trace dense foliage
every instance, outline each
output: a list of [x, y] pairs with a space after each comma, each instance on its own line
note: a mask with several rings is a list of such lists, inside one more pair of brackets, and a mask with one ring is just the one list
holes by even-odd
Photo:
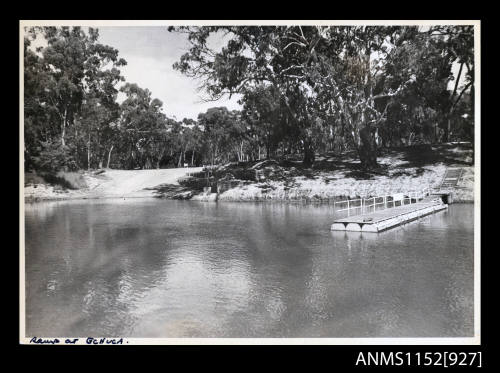
[[[400, 27], [321, 26], [273, 27], [191, 27], [169, 28], [173, 32], [186, 33], [190, 48], [173, 67], [184, 74], [200, 80], [201, 87], [212, 101], [228, 94], [241, 94], [242, 111], [230, 111], [224, 107], [214, 107], [199, 115], [197, 120], [187, 119], [179, 121], [166, 117], [162, 110], [163, 102], [152, 97], [149, 90], [124, 81], [119, 68], [127, 63], [113, 47], [100, 44], [98, 30], [90, 27], [86, 33], [81, 27], [37, 27], [28, 29], [24, 41], [24, 94], [25, 168], [46, 171], [92, 169], [106, 167], [130, 169], [139, 168], [180, 167], [185, 164], [196, 165], [286, 156], [290, 154], [302, 154], [305, 165], [312, 165], [318, 152], [356, 150], [365, 168], [376, 168], [379, 149], [385, 147], [472, 139], [474, 132], [474, 67], [472, 26]], [[208, 39], [213, 33], [224, 36], [225, 45], [219, 50], [210, 49]], [[116, 101], [120, 91], [126, 97], [120, 104]], [[458, 66], [458, 74], [452, 74], [452, 66]], [[40, 40], [44, 40], [41, 47], [33, 47]]]
[[[382, 26], [255, 27], [228, 26], [224, 27], [183, 27], [170, 29], [186, 33], [191, 46], [174, 67], [188, 76], [200, 79], [202, 87], [212, 100], [227, 94], [242, 94], [245, 107], [243, 115], [259, 140], [271, 153], [279, 149], [284, 153], [296, 151], [304, 153], [304, 163], [312, 164], [316, 151], [356, 149], [363, 165], [368, 168], [376, 167], [377, 148], [419, 142], [438, 142], [456, 139], [471, 139], [473, 122], [473, 26], [439, 26], [430, 28]], [[224, 35], [226, 43], [220, 51], [212, 50], [207, 38], [214, 33]], [[451, 68], [454, 64], [460, 67], [453, 90], [448, 89], [449, 83], [455, 78]], [[459, 87], [459, 81], [464, 71], [466, 83]]]

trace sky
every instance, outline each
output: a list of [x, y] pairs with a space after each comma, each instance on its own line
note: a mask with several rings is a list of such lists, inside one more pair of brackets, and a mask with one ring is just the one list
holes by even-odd
[[[101, 27], [99, 29], [99, 42], [118, 49], [120, 57], [125, 59], [128, 64], [119, 68], [128, 83], [136, 83], [142, 88], [148, 88], [152, 93], [152, 97], [160, 99], [163, 103], [163, 110], [166, 115], [181, 120], [185, 118], [197, 119], [199, 113], [204, 112], [210, 107], [219, 106], [225, 106], [230, 110], [241, 108], [234, 96], [230, 99], [226, 98], [210, 102], [201, 102], [202, 93], [197, 91], [198, 81], [185, 76], [173, 69], [172, 65], [188, 50], [189, 46], [186, 35], [173, 32], [168, 32], [167, 27], [152, 27], [148, 26], [128, 27], [121, 26], [113, 27]], [[222, 40], [215, 37], [210, 41], [215, 46], [221, 45]], [[118, 100], [124, 100], [119, 95]]]

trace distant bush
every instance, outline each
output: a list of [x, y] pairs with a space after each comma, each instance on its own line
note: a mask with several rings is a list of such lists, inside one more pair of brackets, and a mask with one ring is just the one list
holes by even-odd
[[48, 173], [43, 175], [44, 180], [48, 183], [54, 185], [58, 185], [65, 189], [77, 189], [68, 181], [63, 177], [60, 177], [54, 174], [53, 174]]
[[58, 185], [65, 189], [69, 189], [73, 190], [87, 187], [87, 186], [83, 177], [82, 174], [75, 172], [63, 172], [61, 171], [56, 174], [52, 173], [44, 173], [42, 176], [45, 181], [49, 184]]
[[[177, 182], [181, 185], [188, 188], [199, 191], [203, 191], [203, 188], [208, 186], [207, 183], [207, 178], [189, 177], [187, 178], [181, 179]], [[211, 177], [209, 180], [210, 184], [211, 185], [215, 183], [215, 178]]]
[[235, 179], [251, 181], [256, 181], [256, 174], [255, 170], [242, 168], [238, 168], [234, 169], [231, 169], [231, 174], [233, 175]]
[[24, 175], [24, 181], [25, 185], [30, 184], [44, 184], [45, 182], [45, 180], [39, 175], [35, 173], [27, 172]]
[[192, 173], [191, 176], [195, 178], [206, 178], [206, 172], [202, 171], [200, 172]]
[[234, 179], [250, 181], [256, 181], [256, 174], [255, 170], [238, 167], [239, 168], [222, 168], [214, 171], [213, 174], [217, 180], [225, 178], [231, 174]]
[[54, 173], [60, 170], [76, 171], [78, 167], [76, 160], [72, 154], [75, 154], [68, 146], [64, 146], [58, 141], [54, 142], [45, 142], [41, 144], [43, 149], [40, 153], [39, 156], [35, 158], [34, 162], [36, 166], [36, 169], [42, 170], [50, 173]]
[[74, 189], [80, 189], [85, 188], [88, 186], [87, 185], [84, 178], [82, 173], [78, 172], [70, 172], [58, 171], [57, 176], [64, 179], [69, 183], [71, 184]]

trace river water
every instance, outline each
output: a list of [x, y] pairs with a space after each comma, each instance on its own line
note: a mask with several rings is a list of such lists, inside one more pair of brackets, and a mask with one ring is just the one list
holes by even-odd
[[473, 337], [473, 205], [450, 205], [448, 210], [379, 234], [332, 232], [328, 229], [335, 217], [331, 205], [304, 205], [280, 203], [211, 203], [149, 199], [48, 202], [25, 205], [26, 337], [81, 337], [94, 336], [117, 337]]

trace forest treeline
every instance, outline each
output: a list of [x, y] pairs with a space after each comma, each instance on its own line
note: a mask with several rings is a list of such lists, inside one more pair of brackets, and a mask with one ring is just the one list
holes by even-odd
[[[396, 27], [392, 26], [298, 26], [290, 27], [227, 26], [223, 27], [170, 27], [164, 31], [186, 34], [190, 49], [172, 67], [188, 77], [197, 79], [206, 99], [215, 101], [225, 95], [239, 94], [242, 109], [231, 111], [224, 107], [216, 106], [199, 115], [196, 120], [168, 118], [162, 111], [163, 103], [147, 89], [125, 80], [120, 71], [126, 62], [114, 47], [100, 44], [98, 29], [74, 27], [27, 27], [24, 41], [24, 138], [25, 170], [47, 171], [93, 169], [106, 167], [122, 169], [173, 167], [251, 160], [301, 154], [305, 165], [312, 165], [318, 152], [356, 150], [363, 167], [370, 169], [377, 168], [377, 155], [381, 149], [395, 146], [454, 141], [472, 141], [474, 134], [474, 50], [473, 26]], [[210, 48], [209, 38], [213, 33], [223, 38], [224, 46], [216, 51]], [[123, 94], [124, 100], [117, 102], [119, 92]]]

